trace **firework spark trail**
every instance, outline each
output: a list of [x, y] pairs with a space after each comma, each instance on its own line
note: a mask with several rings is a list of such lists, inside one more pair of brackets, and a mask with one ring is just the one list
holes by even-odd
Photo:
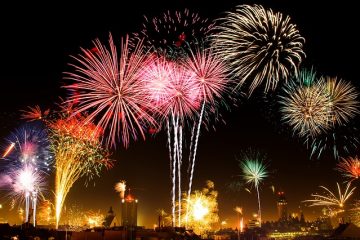
[[192, 162], [192, 154], [193, 150], [192, 152], [194, 142], [195, 132], [196, 127], [196, 123], [194, 123], [191, 131], [190, 145], [189, 148], [190, 149], [189, 154], [189, 159], [187, 173], [190, 174]]
[[182, 142], [183, 144], [182, 135], [182, 127], [180, 123], [179, 130], [179, 139], [178, 144], [179, 142], [178, 149], [178, 170], [178, 203], [179, 201], [178, 208], [178, 225], [180, 228], [181, 224], [181, 201], [182, 197], [181, 184], [181, 175], [182, 157]]
[[272, 11], [272, 9], [266, 9], [259, 5], [238, 5], [234, 12], [228, 12], [224, 18], [220, 19], [220, 23], [214, 28], [219, 31], [212, 36], [213, 46], [222, 57], [227, 60], [233, 69], [233, 74], [240, 79], [238, 85], [239, 87], [252, 79], [249, 88], [250, 94], [260, 85], [265, 81], [265, 93], [270, 89], [274, 90], [281, 79], [287, 81], [293, 72], [296, 76], [300, 64], [305, 55], [302, 48], [305, 41], [301, 36], [295, 25], [291, 23], [289, 16], [283, 16], [282, 13]]
[[203, 102], [200, 114], [199, 120], [197, 124], [197, 127], [195, 141], [194, 148], [192, 156], [191, 166], [191, 170], [189, 184], [188, 192], [188, 196], [190, 196], [192, 187], [192, 183], [193, 179], [195, 165], [196, 153], [200, 133], [200, 129], [202, 121], [204, 111], [205, 103], [206, 102]]
[[172, 181], [173, 185], [172, 190], [172, 205], [173, 223], [174, 228], [176, 225], [176, 183], [176, 174], [177, 164], [176, 166], [177, 160], [177, 137], [176, 139], [177, 131], [177, 126], [176, 122], [175, 117], [176, 116], [172, 115], [172, 121], [174, 134], [173, 149], [173, 157], [172, 176]]
[[[202, 105], [202, 106], [198, 123], [197, 124], [196, 135], [195, 140], [194, 149], [195, 150], [191, 151], [191, 146], [190, 149], [190, 157], [192, 156], [190, 163], [190, 176], [188, 190], [188, 197], [190, 197], [192, 189], [193, 176], [194, 174], [195, 163], [198, 141], [200, 133], [200, 129], [202, 121], [203, 113], [204, 113], [205, 101], [204, 101]], [[192, 131], [192, 135], [191, 139], [193, 139], [194, 131]], [[187, 207], [186, 212], [187, 215], [189, 211], [189, 210]], [[193, 129], [194, 130], [195, 126]], [[187, 217], [186, 220], [188, 219]], [[187, 226], [187, 221], [186, 224]], [[188, 200], [189, 202], [189, 199]]]
[[320, 135], [315, 138], [311, 139], [306, 139], [305, 143], [310, 143], [311, 149], [310, 158], [315, 157], [319, 159], [322, 154], [327, 150], [334, 156], [334, 159], [338, 159], [342, 156], [348, 155], [357, 149], [360, 143], [358, 136], [359, 136], [358, 132], [359, 132], [356, 126], [352, 124], [350, 125], [348, 124], [343, 126], [335, 126], [326, 133]]
[[[171, 140], [170, 125], [168, 117], [166, 120], [167, 137], [167, 141], [169, 154], [170, 164], [170, 173], [173, 173], [172, 172], [172, 149]], [[173, 174], [171, 174], [169, 174], [171, 175]], [[170, 177], [171, 179], [171, 176]]]
[[15, 143], [12, 142], [5, 151], [2, 157], [3, 158], [7, 157], [9, 153], [12, 153], [10, 152], [14, 149]]
[[88, 50], [82, 49], [83, 54], [73, 58], [78, 64], [70, 64], [74, 68], [74, 72], [67, 73], [66, 78], [75, 82], [76, 84], [65, 85], [65, 88], [78, 93], [69, 97], [68, 102], [73, 103], [74, 101], [79, 102], [74, 112], [74, 116], [79, 113], [89, 112], [84, 123], [92, 122], [97, 120], [97, 126], [105, 131], [106, 141], [108, 146], [116, 146], [116, 140], [120, 140], [125, 147], [129, 146], [130, 137], [136, 141], [138, 134], [145, 138], [144, 128], [150, 126], [157, 125], [152, 116], [154, 110], [154, 106], [150, 104], [146, 96], [147, 92], [144, 88], [144, 83], [141, 79], [141, 70], [151, 59], [146, 57], [143, 51], [143, 46], [141, 41], [137, 43], [136, 47], [131, 52], [128, 43], [129, 41], [128, 36], [121, 41], [120, 50], [120, 57], [110, 34], [109, 41], [109, 48], [105, 47], [99, 40], [94, 40], [95, 52]]

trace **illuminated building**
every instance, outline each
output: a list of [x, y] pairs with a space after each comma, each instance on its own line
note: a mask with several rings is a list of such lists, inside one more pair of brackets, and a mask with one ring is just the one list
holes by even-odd
[[277, 206], [279, 221], [287, 221], [288, 217], [287, 212], [287, 202], [285, 197], [285, 193], [283, 192], [278, 192], [278, 197], [279, 197], [277, 202]]
[[253, 214], [253, 219], [249, 220], [248, 223], [248, 228], [250, 229], [259, 228], [260, 226], [260, 224], [259, 219], [257, 214]]
[[130, 190], [129, 188], [129, 192], [122, 201], [121, 206], [121, 222], [122, 226], [131, 227], [136, 227], [137, 225], [137, 207], [138, 201], [134, 196], [130, 194]]

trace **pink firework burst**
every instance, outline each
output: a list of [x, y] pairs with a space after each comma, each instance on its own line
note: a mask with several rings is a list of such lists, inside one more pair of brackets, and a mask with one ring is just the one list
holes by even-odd
[[341, 162], [337, 164], [337, 170], [342, 173], [343, 176], [351, 180], [354, 180], [359, 178], [360, 176], [360, 160], [356, 157], [348, 157], [350, 158], [346, 159], [343, 158]]
[[230, 70], [227, 64], [217, 55], [215, 55], [212, 49], [196, 48], [195, 52], [191, 50], [189, 56], [185, 59], [184, 63], [184, 67], [190, 71], [195, 73], [194, 79], [199, 86], [202, 102], [214, 104], [216, 100], [222, 98], [222, 95], [229, 90], [228, 87], [229, 83], [228, 74]]
[[156, 106], [160, 114], [165, 117], [172, 115], [178, 116], [182, 119], [186, 117], [191, 117], [195, 111], [200, 107], [200, 89], [195, 77], [194, 73], [173, 62], [168, 61], [163, 58], [158, 58], [149, 63], [143, 70], [143, 75], [142, 77], [146, 83], [147, 91], [149, 92], [148, 96], [153, 105]]
[[78, 102], [74, 114], [89, 112], [85, 122], [94, 120], [101, 129], [104, 129], [105, 133], [107, 145], [116, 146], [116, 141], [120, 140], [126, 148], [131, 137], [136, 140], [139, 133], [145, 140], [145, 128], [156, 123], [151, 114], [154, 109], [147, 99], [143, 81], [139, 78], [140, 74], [140, 70], [147, 60], [143, 52], [143, 46], [141, 40], [131, 52], [128, 44], [129, 40], [127, 35], [125, 41], [121, 40], [121, 51], [119, 56], [111, 35], [109, 36], [109, 48], [103, 45], [98, 39], [94, 41], [94, 48], [91, 50], [82, 49], [83, 53], [74, 58], [78, 63], [72, 65], [76, 71], [68, 73], [66, 78], [74, 81], [77, 84], [70, 84], [64, 87], [77, 93], [75, 95], [71, 95], [67, 102]]

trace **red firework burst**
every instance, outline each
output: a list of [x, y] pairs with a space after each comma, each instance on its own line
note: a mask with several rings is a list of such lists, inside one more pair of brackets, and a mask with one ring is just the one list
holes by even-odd
[[336, 170], [337, 170], [342, 173], [343, 176], [352, 180], [358, 179], [360, 176], [360, 160], [356, 157], [350, 157], [347, 159], [342, 158], [342, 160], [341, 162], [337, 164], [337, 166]]
[[111, 35], [109, 36], [109, 49], [98, 40], [94, 40], [94, 49], [98, 49], [95, 51], [82, 49], [83, 53], [74, 58], [78, 64], [72, 64], [75, 71], [67, 74], [66, 78], [74, 81], [76, 84], [70, 84], [64, 87], [78, 93], [75, 95], [71, 95], [67, 102], [79, 102], [75, 110], [75, 114], [85, 112], [89, 113], [85, 121], [95, 121], [100, 128], [104, 129], [105, 133], [107, 145], [116, 146], [116, 139], [121, 141], [126, 148], [129, 143], [130, 137], [136, 140], [139, 133], [145, 139], [145, 129], [150, 125], [154, 125], [155, 121], [152, 117], [152, 112], [153, 108], [147, 100], [144, 84], [139, 77], [141, 66], [146, 63], [147, 59], [143, 53], [142, 41], [131, 52], [128, 45], [128, 37], [120, 42], [121, 51], [119, 56]]

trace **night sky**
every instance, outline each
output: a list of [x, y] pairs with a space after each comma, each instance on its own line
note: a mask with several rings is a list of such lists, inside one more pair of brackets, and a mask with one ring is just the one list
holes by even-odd
[[[63, 72], [69, 69], [70, 56], [80, 52], [80, 47], [90, 48], [92, 39], [100, 38], [103, 42], [107, 41], [109, 32], [113, 34], [114, 39], [118, 41], [125, 33], [138, 31], [144, 15], [154, 16], [168, 9], [182, 9], [186, 7], [193, 11], [198, 11], [202, 16], [214, 19], [239, 4], [247, 4], [258, 3], [290, 16], [305, 39], [305, 52], [307, 56], [302, 66], [309, 67], [313, 66], [321, 74], [340, 77], [350, 81], [359, 88], [357, 69], [359, 52], [358, 39], [354, 36], [357, 30], [358, 14], [354, 1], [327, 2], [322, 5], [314, 5], [315, 1], [276, 0], [270, 1], [219, 1], [215, 4], [204, 0], [174, 0], [165, 2], [153, 1], [142, 2], [134, 1], [127, 1], [126, 6], [102, 1], [93, 4], [87, 3], [75, 5], [61, 1], [41, 6], [36, 3], [16, 4], [0, 7], [4, 14], [0, 14], [1, 47], [0, 84], [0, 119], [1, 137], [5, 137], [22, 122], [17, 120], [19, 110], [36, 104], [50, 108], [61, 97], [66, 97], [66, 92], [60, 88], [64, 84]], [[216, 125], [216, 131], [202, 131], [199, 144], [195, 173], [194, 189], [201, 189], [208, 179], [215, 182], [215, 187], [219, 192], [219, 212], [221, 220], [227, 220], [231, 226], [236, 220], [235, 206], [243, 206], [246, 218], [257, 211], [256, 194], [243, 191], [236, 193], [228, 191], [226, 186], [240, 171], [236, 161], [242, 151], [250, 147], [257, 149], [266, 154], [272, 174], [262, 187], [261, 192], [264, 220], [276, 219], [276, 198], [270, 187], [274, 185], [276, 189], [285, 191], [289, 204], [289, 212], [297, 212], [301, 201], [310, 198], [310, 194], [318, 191], [318, 185], [325, 185], [334, 190], [336, 181], [342, 181], [337, 172], [333, 171], [336, 161], [330, 156], [325, 156], [318, 160], [309, 160], [309, 153], [305, 146], [273, 117], [275, 109], [263, 102], [260, 94], [255, 94], [252, 98], [240, 101], [237, 107], [233, 107], [230, 112], [223, 111], [225, 124], [220, 123]], [[119, 148], [112, 157], [117, 160], [113, 169], [103, 172], [102, 176], [94, 181], [95, 185], [85, 188], [83, 180], [77, 182], [68, 195], [67, 204], [76, 203], [86, 209], [99, 209], [105, 213], [111, 205], [119, 215], [120, 199], [114, 189], [115, 182], [125, 179], [139, 200], [139, 224], [150, 227], [157, 221], [156, 210], [162, 208], [170, 213], [170, 191], [169, 164], [165, 133], [160, 133], [156, 136], [150, 136], [144, 141], [131, 142], [129, 149]], [[303, 207], [305, 218], [311, 219], [320, 213], [320, 209]], [[0, 203], [6, 200], [1, 192]], [[4, 208], [1, 213], [9, 214]], [[360, 195], [356, 192], [354, 198]]]

